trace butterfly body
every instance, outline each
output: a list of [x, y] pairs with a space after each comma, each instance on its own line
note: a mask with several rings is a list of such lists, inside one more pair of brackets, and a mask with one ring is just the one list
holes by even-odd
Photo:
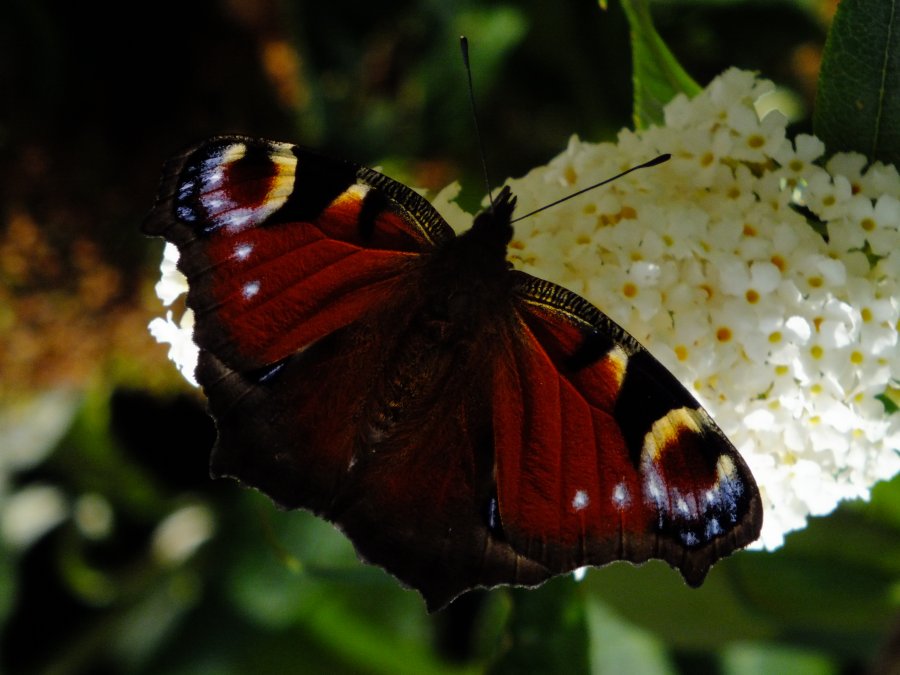
[[167, 164], [160, 195], [144, 229], [177, 244], [190, 288], [187, 302], [196, 314], [195, 340], [201, 349], [197, 373], [219, 431], [211, 462], [213, 475], [231, 476], [264, 492], [285, 508], [306, 508], [334, 522], [353, 541], [360, 555], [420, 591], [433, 610], [468, 588], [504, 584], [531, 585], [583, 565], [661, 558], [679, 569], [689, 583], [699, 584], [714, 561], [757, 538], [762, 516], [757, 488], [740, 455], [686, 390], [626, 332], [582, 298], [558, 286], [512, 269], [506, 258], [515, 199], [507, 189], [458, 237], [422, 197], [379, 173], [287, 144], [225, 136], [195, 147]]

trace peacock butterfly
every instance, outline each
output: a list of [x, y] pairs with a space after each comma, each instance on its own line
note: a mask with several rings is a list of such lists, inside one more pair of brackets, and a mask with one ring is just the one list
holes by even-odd
[[763, 519], [760, 497], [752, 475], [733, 445], [683, 386], [628, 333], [583, 298], [559, 286], [513, 269], [506, 257], [516, 199], [506, 187], [459, 237], [427, 201], [405, 186], [373, 170], [289, 144], [235, 136], [213, 138], [170, 160], [144, 231], [175, 243], [190, 288], [186, 303], [195, 313], [194, 339], [201, 350], [195, 376], [205, 391], [219, 433], [211, 458], [211, 475], [232, 477], [267, 494], [283, 508], [307, 508], [343, 529], [364, 560], [382, 567], [422, 594], [430, 611], [441, 608], [467, 589], [510, 584], [531, 586], [582, 566], [659, 558], [678, 569], [689, 585], [699, 585], [714, 562], [757, 539]]

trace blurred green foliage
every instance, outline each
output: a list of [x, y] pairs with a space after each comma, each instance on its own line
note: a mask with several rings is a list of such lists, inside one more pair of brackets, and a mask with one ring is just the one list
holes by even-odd
[[[560, 577], [533, 591], [513, 589], [471, 593], [436, 615], [427, 615], [418, 594], [403, 589], [383, 571], [359, 564], [351, 545], [331, 526], [305, 513], [279, 511], [260, 495], [207, 477], [206, 461], [215, 433], [197, 394], [185, 391], [157, 348], [158, 370], [121, 356], [96, 364], [90, 377], [64, 388], [75, 395], [44, 394], [59, 434], [45, 415], [3, 416], [0, 504], [5, 519], [32, 487], [48, 487], [63, 506], [58, 519], [38, 521], [33, 538], [6, 542], [0, 556], [0, 669], [8, 673], [526, 673], [855, 673], [872, 667], [887, 647], [900, 604], [900, 478], [877, 487], [870, 503], [851, 503], [793, 535], [778, 553], [744, 552], [718, 564], [701, 590], [688, 589], [665, 564], [613, 565], [589, 572], [583, 583]], [[609, 138], [635, 114], [643, 124], [655, 121], [664, 98], [683, 86], [657, 78], [682, 66], [700, 84], [730, 65], [760, 70], [807, 102], [796, 128], [809, 129], [812, 100], [803, 61], [823, 46], [827, 23], [817, 2], [691, 1], [652, 5], [658, 35], [649, 31], [643, 2], [628, 2], [631, 26], [617, 1], [602, 13], [593, 2], [406, 1], [390, 5], [343, 0], [326, 2], [170, 1], [130, 6], [128, 18], [78, 4], [7, 2], [0, 31], [0, 77], [10, 93], [0, 108], [0, 194], [7, 210], [28, 210], [53, 242], [87, 235], [123, 270], [122, 303], [140, 304], [159, 249], [137, 237], [137, 222], [150, 204], [162, 160], [182, 146], [215, 133], [238, 132], [296, 141], [389, 170], [397, 179], [431, 188], [461, 178], [469, 206], [480, 201], [481, 178], [456, 38], [468, 34], [488, 162], [495, 180], [524, 172], [559, 152], [572, 132], [594, 140]], [[141, 331], [124, 340], [136, 353], [151, 339]], [[632, 79], [648, 95], [633, 109]], [[629, 30], [636, 41], [633, 74]]]

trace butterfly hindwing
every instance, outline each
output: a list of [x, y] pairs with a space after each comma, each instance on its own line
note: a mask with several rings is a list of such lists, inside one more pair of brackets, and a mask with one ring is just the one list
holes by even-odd
[[552, 574], [493, 536], [486, 516], [491, 495], [490, 440], [471, 405], [484, 397], [488, 382], [462, 378], [464, 370], [451, 354], [442, 357], [449, 377], [436, 377], [434, 386], [449, 394], [435, 399], [427, 416], [408, 409], [392, 421], [387, 416], [391, 403], [380, 389], [410, 356], [401, 318], [388, 310], [398, 321], [392, 331], [363, 322], [328, 335], [292, 360], [265, 384], [257, 384], [228, 369], [205, 351], [197, 373], [207, 383], [207, 395], [220, 432], [210, 465], [215, 476], [228, 475], [263, 491], [284, 508], [306, 508], [333, 522], [347, 534], [364, 560], [381, 566], [423, 595], [430, 609], [438, 609], [468, 588], [509, 583], [535, 585]]
[[762, 511], [756, 484], [742, 459], [713, 421], [681, 384], [625, 331], [581, 297], [558, 286], [517, 271], [515, 297], [519, 323], [506, 342], [509, 355], [495, 377], [495, 446], [500, 514], [506, 536], [518, 551], [558, 571], [622, 559], [637, 562], [660, 557], [679, 569], [687, 582], [698, 586], [714, 561], [753, 541], [759, 534]]

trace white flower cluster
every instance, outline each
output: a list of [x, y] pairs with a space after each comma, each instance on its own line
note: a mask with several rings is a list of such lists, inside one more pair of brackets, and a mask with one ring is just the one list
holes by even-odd
[[591, 144], [572, 139], [565, 153], [510, 184], [523, 214], [665, 151], [673, 154], [670, 162], [634, 174], [517, 223], [509, 255], [518, 268], [571, 289], [589, 299], [641, 341], [697, 395], [749, 463], [762, 492], [766, 515], [759, 545], [771, 549], [782, 545], [785, 533], [804, 526], [808, 515], [828, 514], [842, 498], [867, 498], [872, 484], [900, 472], [900, 415], [888, 415], [879, 397], [900, 379], [900, 200], [900, 179], [896, 168], [875, 163], [864, 172], [865, 157], [842, 153], [819, 165], [825, 146], [813, 136], [786, 137], [786, 117], [773, 111], [760, 120], [753, 105], [774, 86], [748, 72], [731, 69], [693, 99], [677, 96], [665, 109], [665, 125], [637, 133], [622, 130], [617, 143]]
[[[195, 371], [199, 356], [199, 348], [193, 341], [194, 312], [190, 309], [185, 309], [178, 322], [173, 321], [173, 312], [168, 309], [165, 318], [153, 318], [148, 327], [150, 332], [157, 342], [170, 344], [168, 358], [174, 362], [186, 380], [195, 387], [199, 386], [195, 376]], [[182, 295], [187, 293], [188, 289], [187, 279], [177, 268], [179, 253], [175, 245], [167, 242], [164, 249], [163, 258], [160, 267], [161, 277], [155, 287], [156, 293], [166, 307], [170, 306]]]
[[[621, 131], [617, 143], [587, 144], [573, 138], [564, 154], [509, 185], [519, 197], [518, 213], [525, 213], [664, 152], [673, 154], [670, 162], [629, 176], [517, 223], [509, 254], [516, 267], [569, 288], [586, 297], [633, 334], [694, 391], [747, 460], [761, 489], [766, 511], [760, 546], [780, 547], [786, 532], [805, 526], [807, 516], [829, 513], [841, 499], [867, 497], [872, 484], [900, 472], [900, 415], [888, 415], [879, 397], [900, 379], [900, 177], [893, 166], [867, 165], [863, 156], [842, 153], [819, 165], [825, 146], [813, 136], [786, 137], [786, 118], [773, 111], [760, 120], [754, 105], [773, 85], [735, 68], [719, 77], [694, 99], [678, 96], [665, 109], [666, 125], [639, 132]], [[176, 324], [169, 311], [166, 319], [155, 319], [150, 329], [160, 342], [172, 342], [171, 356], [191, 380], [197, 352], [183, 340], [193, 326], [190, 311]], [[186, 287], [174, 267], [175, 248], [169, 246], [157, 292], [169, 305]], [[472, 220], [452, 200], [459, 187], [449, 186], [435, 199], [435, 206], [458, 231], [468, 228]]]

